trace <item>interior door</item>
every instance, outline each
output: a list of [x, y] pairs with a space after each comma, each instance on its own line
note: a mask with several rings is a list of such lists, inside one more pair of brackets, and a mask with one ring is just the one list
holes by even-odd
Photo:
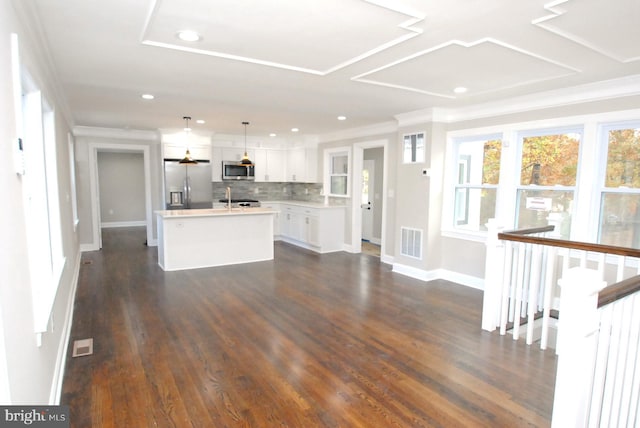
[[375, 192], [375, 184], [374, 180], [375, 174], [375, 160], [363, 160], [362, 181], [361, 203], [362, 213], [362, 239], [366, 241], [371, 241], [373, 237], [373, 216], [374, 211], [373, 203]]

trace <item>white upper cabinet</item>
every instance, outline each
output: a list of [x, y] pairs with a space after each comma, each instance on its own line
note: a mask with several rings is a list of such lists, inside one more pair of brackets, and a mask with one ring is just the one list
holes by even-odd
[[267, 150], [266, 153], [267, 175], [267, 179], [264, 181], [277, 182], [286, 182], [286, 152], [283, 150]]
[[[222, 150], [222, 161], [237, 161], [239, 162], [242, 158], [244, 154], [244, 148], [231, 148], [224, 147]], [[249, 159], [255, 163], [254, 159], [255, 157], [255, 150], [251, 149], [247, 149], [247, 154], [249, 157]]]
[[295, 148], [289, 150], [287, 156], [287, 181], [313, 183], [318, 182], [317, 165], [317, 148]]
[[[163, 159], [181, 159], [185, 157], [186, 152], [186, 148], [184, 144], [165, 143], [163, 146]], [[194, 145], [189, 147], [189, 150], [193, 159], [202, 160], [211, 160], [211, 145]]]
[[212, 150], [211, 168], [212, 174], [212, 182], [222, 182], [222, 148], [218, 147], [213, 147]]
[[287, 181], [294, 182], [305, 182], [306, 176], [306, 157], [304, 148], [296, 148], [294, 149], [290, 149], [287, 154]]
[[306, 178], [306, 182], [313, 183], [321, 182], [318, 177], [318, 151], [315, 147], [313, 148], [306, 148], [305, 151]]
[[283, 182], [287, 181], [285, 172], [286, 166], [286, 151], [278, 149], [255, 149], [255, 159], [251, 159], [255, 164], [255, 174], [256, 182]]
[[[292, 149], [276, 148], [248, 148], [247, 153], [250, 159], [255, 165], [255, 182], [290, 182], [313, 183], [319, 182], [317, 164], [318, 160], [317, 148], [309, 148], [301, 147]], [[218, 146], [212, 148], [212, 177], [212, 181], [221, 181], [222, 172], [221, 167], [221, 161], [240, 161], [244, 153], [244, 147], [223, 147]]]

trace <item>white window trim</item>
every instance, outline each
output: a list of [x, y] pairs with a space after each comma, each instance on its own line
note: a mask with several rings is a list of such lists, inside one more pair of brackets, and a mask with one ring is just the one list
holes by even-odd
[[[420, 164], [424, 164], [426, 161], [426, 135], [427, 135], [425, 131], [417, 131], [415, 132], [407, 133], [402, 135], [400, 155], [403, 165]], [[408, 136], [416, 135], [416, 136], [421, 134], [422, 135], [424, 147], [422, 157], [422, 159], [418, 159], [417, 156], [415, 161], [406, 161], [404, 157], [405, 149], [405, 138]]]
[[497, 188], [496, 201], [499, 206], [502, 190], [500, 184], [496, 185], [476, 185], [478, 184], [460, 185], [457, 182], [457, 176], [458, 172], [457, 168], [446, 168], [450, 165], [457, 165], [458, 151], [457, 146], [461, 143], [475, 140], [494, 139], [498, 139], [502, 140], [500, 181], [502, 181], [502, 173], [505, 163], [504, 158], [505, 142], [503, 133], [499, 132], [472, 133], [468, 134], [464, 133], [458, 135], [452, 132], [447, 139], [447, 148], [445, 156], [445, 170], [451, 170], [451, 172], [445, 175], [444, 184], [443, 209], [442, 225], [441, 232], [443, 236], [482, 241], [486, 236], [486, 232], [469, 230], [456, 227], [454, 219], [455, 213], [455, 189], [460, 187], [475, 188]]
[[441, 236], [486, 243], [486, 232], [459, 231], [453, 228], [452, 218], [453, 214], [452, 195], [454, 172], [448, 166], [453, 165], [455, 154], [453, 148], [454, 140], [461, 138], [473, 138], [489, 134], [503, 134], [500, 182], [497, 199], [496, 217], [499, 225], [507, 229], [514, 229], [517, 185], [514, 180], [519, 180], [518, 135], [523, 132], [534, 130], [572, 128], [583, 127], [579, 163], [581, 171], [598, 171], [598, 174], [578, 173], [575, 189], [574, 210], [575, 216], [572, 220], [571, 240], [596, 242], [598, 232], [600, 193], [602, 181], [598, 181], [602, 169], [603, 156], [600, 150], [607, 150], [598, 146], [601, 128], [618, 123], [640, 121], [640, 109], [564, 117], [458, 130], [447, 132], [447, 147], [445, 155], [445, 170], [451, 171], [444, 176], [441, 232]]
[[[351, 198], [351, 188], [353, 168], [351, 163], [352, 161], [351, 150], [351, 146], [342, 146], [344, 147], [328, 148], [324, 150], [324, 175], [323, 194], [330, 197], [343, 198]], [[346, 194], [335, 194], [331, 193], [331, 178], [333, 174], [331, 172], [331, 161], [332, 157], [338, 155], [347, 155], [347, 173]]]

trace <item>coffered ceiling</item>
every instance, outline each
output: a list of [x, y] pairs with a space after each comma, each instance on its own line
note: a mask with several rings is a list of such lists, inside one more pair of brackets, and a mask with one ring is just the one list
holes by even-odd
[[[57, 0], [17, 0], [45, 43], [77, 125], [148, 130], [181, 127], [185, 114], [207, 122], [193, 127], [204, 133], [242, 133], [241, 121], [250, 121], [249, 135], [259, 136], [274, 133], [288, 139], [305, 134], [322, 134], [388, 122], [399, 114], [431, 108], [459, 109], [552, 91], [596, 83], [610, 86], [640, 74], [640, 3], [636, 0], [446, 0]], [[196, 31], [201, 38], [193, 43], [180, 40], [176, 33], [185, 29]], [[155, 95], [154, 100], [142, 100], [144, 92]], [[292, 135], [293, 126], [301, 131]]]

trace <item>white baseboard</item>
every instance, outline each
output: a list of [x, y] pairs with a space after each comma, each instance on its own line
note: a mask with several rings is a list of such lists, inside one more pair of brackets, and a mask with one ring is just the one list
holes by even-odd
[[58, 350], [50, 392], [49, 405], [59, 405], [60, 402], [66, 363], [66, 359], [71, 331], [76, 291], [79, 279], [79, 273], [81, 262], [81, 252], [79, 251], [75, 258], [74, 274], [72, 279], [71, 288], [67, 303], [67, 308], [62, 325], [61, 341], [58, 346]]
[[480, 278], [451, 271], [442, 269], [440, 269], [439, 279], [442, 279], [456, 283], [472, 288], [484, 291], [484, 278]]
[[100, 250], [100, 249], [97, 244], [98, 243], [90, 243], [88, 244], [80, 244], [80, 251], [83, 252], [97, 251]]
[[110, 228], [129, 227], [146, 226], [146, 221], [142, 220], [143, 221], [134, 221], [112, 222], [102, 222], [101, 224], [101, 228]]
[[395, 257], [384, 254], [382, 254], [380, 260], [384, 263], [393, 265], [394, 261], [394, 258]]
[[440, 279], [449, 281], [472, 288], [482, 290], [484, 289], [484, 279], [458, 273], [442, 269], [438, 269], [429, 271], [400, 264], [393, 264], [393, 269], [391, 271], [420, 280], [425, 281], [425, 282]]

